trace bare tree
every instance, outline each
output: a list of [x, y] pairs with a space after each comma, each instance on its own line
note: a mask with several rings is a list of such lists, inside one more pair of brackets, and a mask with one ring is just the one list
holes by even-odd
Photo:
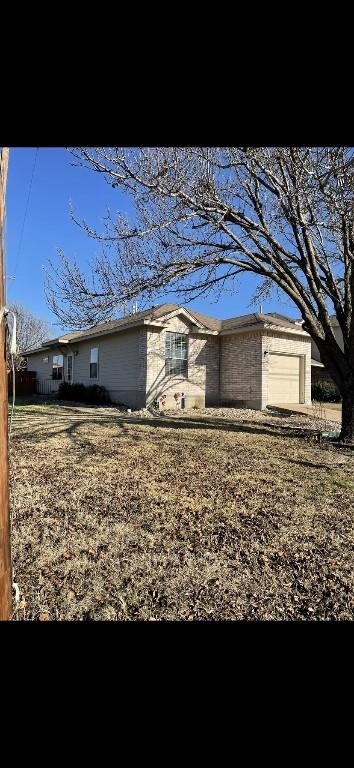
[[[26, 362], [23, 353], [27, 350], [32, 349], [37, 347], [50, 338], [50, 324], [31, 313], [25, 306], [16, 302], [9, 305], [9, 310], [16, 315], [16, 327], [17, 347], [18, 351], [14, 358], [14, 362], [15, 370], [21, 370], [25, 368]], [[8, 367], [10, 368], [12, 364], [9, 352], [7, 348]]]
[[[80, 224], [90, 236], [101, 242], [102, 250], [92, 263], [88, 273], [62, 253], [58, 264], [50, 264], [47, 275], [47, 298], [50, 306], [61, 322], [70, 327], [83, 327], [109, 317], [122, 303], [138, 296], [147, 301], [170, 289], [188, 301], [209, 291], [234, 290], [241, 275], [247, 271], [258, 277], [258, 297], [274, 287], [288, 295], [301, 314], [305, 328], [315, 341], [343, 399], [341, 440], [349, 442], [354, 440], [354, 154], [352, 148], [339, 147], [329, 148], [176, 148], [79, 148], [71, 150], [76, 162], [103, 175], [109, 184], [129, 193], [135, 205], [134, 220], [129, 222], [123, 215], [115, 219], [108, 209], [102, 232], [93, 231], [85, 221]], [[344, 352], [337, 344], [329, 318], [334, 312], [343, 334]]]

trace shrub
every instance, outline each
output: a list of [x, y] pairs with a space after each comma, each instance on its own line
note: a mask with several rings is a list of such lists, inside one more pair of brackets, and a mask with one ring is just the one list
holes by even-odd
[[324, 383], [317, 383], [312, 385], [311, 390], [311, 396], [312, 400], [319, 402], [332, 402], [334, 403], [342, 401], [340, 395], [335, 385], [331, 383], [322, 382]]
[[59, 387], [58, 394], [58, 399], [63, 400], [82, 402], [88, 404], [102, 405], [111, 403], [107, 390], [104, 387], [97, 385], [86, 386], [82, 384], [70, 384], [66, 382], [62, 382]]
[[86, 388], [87, 398], [86, 402], [94, 404], [109, 404], [111, 401], [108, 393], [105, 387], [98, 385], [91, 385]]
[[72, 384], [65, 382], [61, 382], [59, 386], [58, 393], [58, 398], [62, 400], [75, 400], [79, 402], [83, 402], [85, 395], [85, 389], [84, 385], [80, 384]]

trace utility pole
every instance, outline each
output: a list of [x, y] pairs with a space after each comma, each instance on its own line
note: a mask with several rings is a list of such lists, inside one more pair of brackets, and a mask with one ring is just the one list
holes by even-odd
[[5, 306], [5, 295], [3, 235], [5, 212], [5, 200], [9, 152], [9, 148], [2, 147], [0, 163], [0, 620], [10, 620], [12, 615], [12, 583], [11, 560], [9, 496], [8, 447], [8, 389], [6, 355], [6, 319], [3, 311]]

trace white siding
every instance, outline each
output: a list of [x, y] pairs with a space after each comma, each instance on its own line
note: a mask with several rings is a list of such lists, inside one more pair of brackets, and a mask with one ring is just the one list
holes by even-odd
[[[118, 402], [133, 407], [145, 406], [146, 379], [146, 329], [132, 329], [118, 334], [94, 338], [90, 340], [69, 344], [57, 349], [53, 349], [47, 353], [43, 353], [29, 356], [27, 366], [29, 370], [37, 372], [37, 380], [51, 380], [53, 355], [60, 353], [64, 354], [64, 377], [67, 378], [67, 353], [73, 353], [73, 383], [81, 383], [87, 386], [97, 384], [106, 388], [113, 402]], [[98, 347], [98, 379], [90, 379], [90, 350]], [[42, 362], [44, 356], [49, 356], [49, 363]], [[58, 389], [56, 381], [53, 385], [53, 390]]]
[[[118, 402], [135, 407], [140, 407], [145, 404], [146, 368], [146, 329], [133, 329], [114, 334], [95, 338], [69, 345], [74, 354], [74, 383], [81, 383], [87, 386], [97, 384], [107, 389], [113, 402]], [[98, 379], [90, 379], [90, 349], [98, 347]]]
[[[53, 355], [63, 354], [64, 375], [66, 372], [66, 358], [61, 347], [52, 350], [28, 356], [27, 361], [27, 369], [30, 371], [35, 371], [37, 375], [37, 380], [40, 386], [39, 392], [43, 394], [56, 394], [60, 384], [60, 380], [52, 380], [53, 364]], [[48, 363], [44, 362], [44, 358], [48, 358]]]
[[[28, 356], [27, 361], [27, 367], [28, 371], [35, 371], [37, 374], [37, 378], [44, 379], [50, 379], [52, 374], [52, 368], [53, 352], [49, 352], [45, 353], [44, 352], [40, 354], [36, 354]], [[48, 356], [48, 363], [45, 363], [42, 359]]]

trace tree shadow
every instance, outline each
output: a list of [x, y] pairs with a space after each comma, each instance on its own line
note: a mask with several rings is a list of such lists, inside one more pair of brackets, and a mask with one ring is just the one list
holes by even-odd
[[278, 435], [283, 435], [285, 432], [289, 438], [298, 438], [311, 431], [295, 427], [290, 427], [277, 424], [273, 425], [255, 421], [249, 422], [238, 422], [217, 418], [210, 418], [206, 417], [201, 420], [197, 420], [192, 418], [174, 417], [161, 417], [154, 419], [144, 419], [144, 417], [133, 417], [129, 419], [129, 423], [142, 424], [147, 424], [154, 428], [159, 428], [187, 430], [215, 430], [229, 432], [242, 432], [251, 434]]
[[311, 461], [301, 460], [297, 460], [287, 457], [286, 462], [289, 463], [298, 465], [315, 469], [337, 470], [337, 466], [328, 466], [328, 464], [309, 462]]
[[[94, 441], [87, 439], [87, 434], [78, 431], [83, 427], [87, 428], [97, 426], [112, 426], [121, 425], [122, 420], [129, 420], [129, 414], [115, 413], [112, 407], [112, 413], [107, 414], [106, 406], [101, 409], [94, 406], [92, 414], [87, 413], [86, 405], [74, 405], [56, 410], [44, 411], [38, 410], [34, 407], [28, 407], [22, 413], [15, 410], [11, 439], [16, 444], [22, 440], [29, 440], [34, 443], [40, 443], [54, 437], [65, 436], [69, 437], [75, 446], [85, 448], [87, 453], [98, 453], [97, 447]], [[84, 409], [81, 413], [78, 408]]]
[[[273, 424], [255, 420], [249, 421], [238, 421], [207, 416], [199, 417], [166, 416], [160, 415], [147, 417], [140, 415], [128, 414], [112, 407], [107, 413], [107, 407], [93, 407], [92, 414], [88, 413], [86, 405], [66, 404], [57, 410], [46, 412], [27, 407], [25, 413], [15, 413], [13, 429], [13, 438], [16, 442], [25, 439], [39, 443], [49, 438], [61, 435], [67, 435], [74, 445], [86, 449], [87, 453], [102, 453], [95, 442], [88, 439], [79, 429], [84, 428], [84, 432], [97, 425], [115, 427], [126, 432], [129, 426], [144, 426], [155, 430], [162, 429], [172, 430], [203, 431], [208, 430], [269, 436], [285, 436], [289, 439], [302, 439], [313, 433], [313, 430], [283, 425], [279, 423]], [[140, 436], [136, 435], [134, 441], [138, 440]]]

